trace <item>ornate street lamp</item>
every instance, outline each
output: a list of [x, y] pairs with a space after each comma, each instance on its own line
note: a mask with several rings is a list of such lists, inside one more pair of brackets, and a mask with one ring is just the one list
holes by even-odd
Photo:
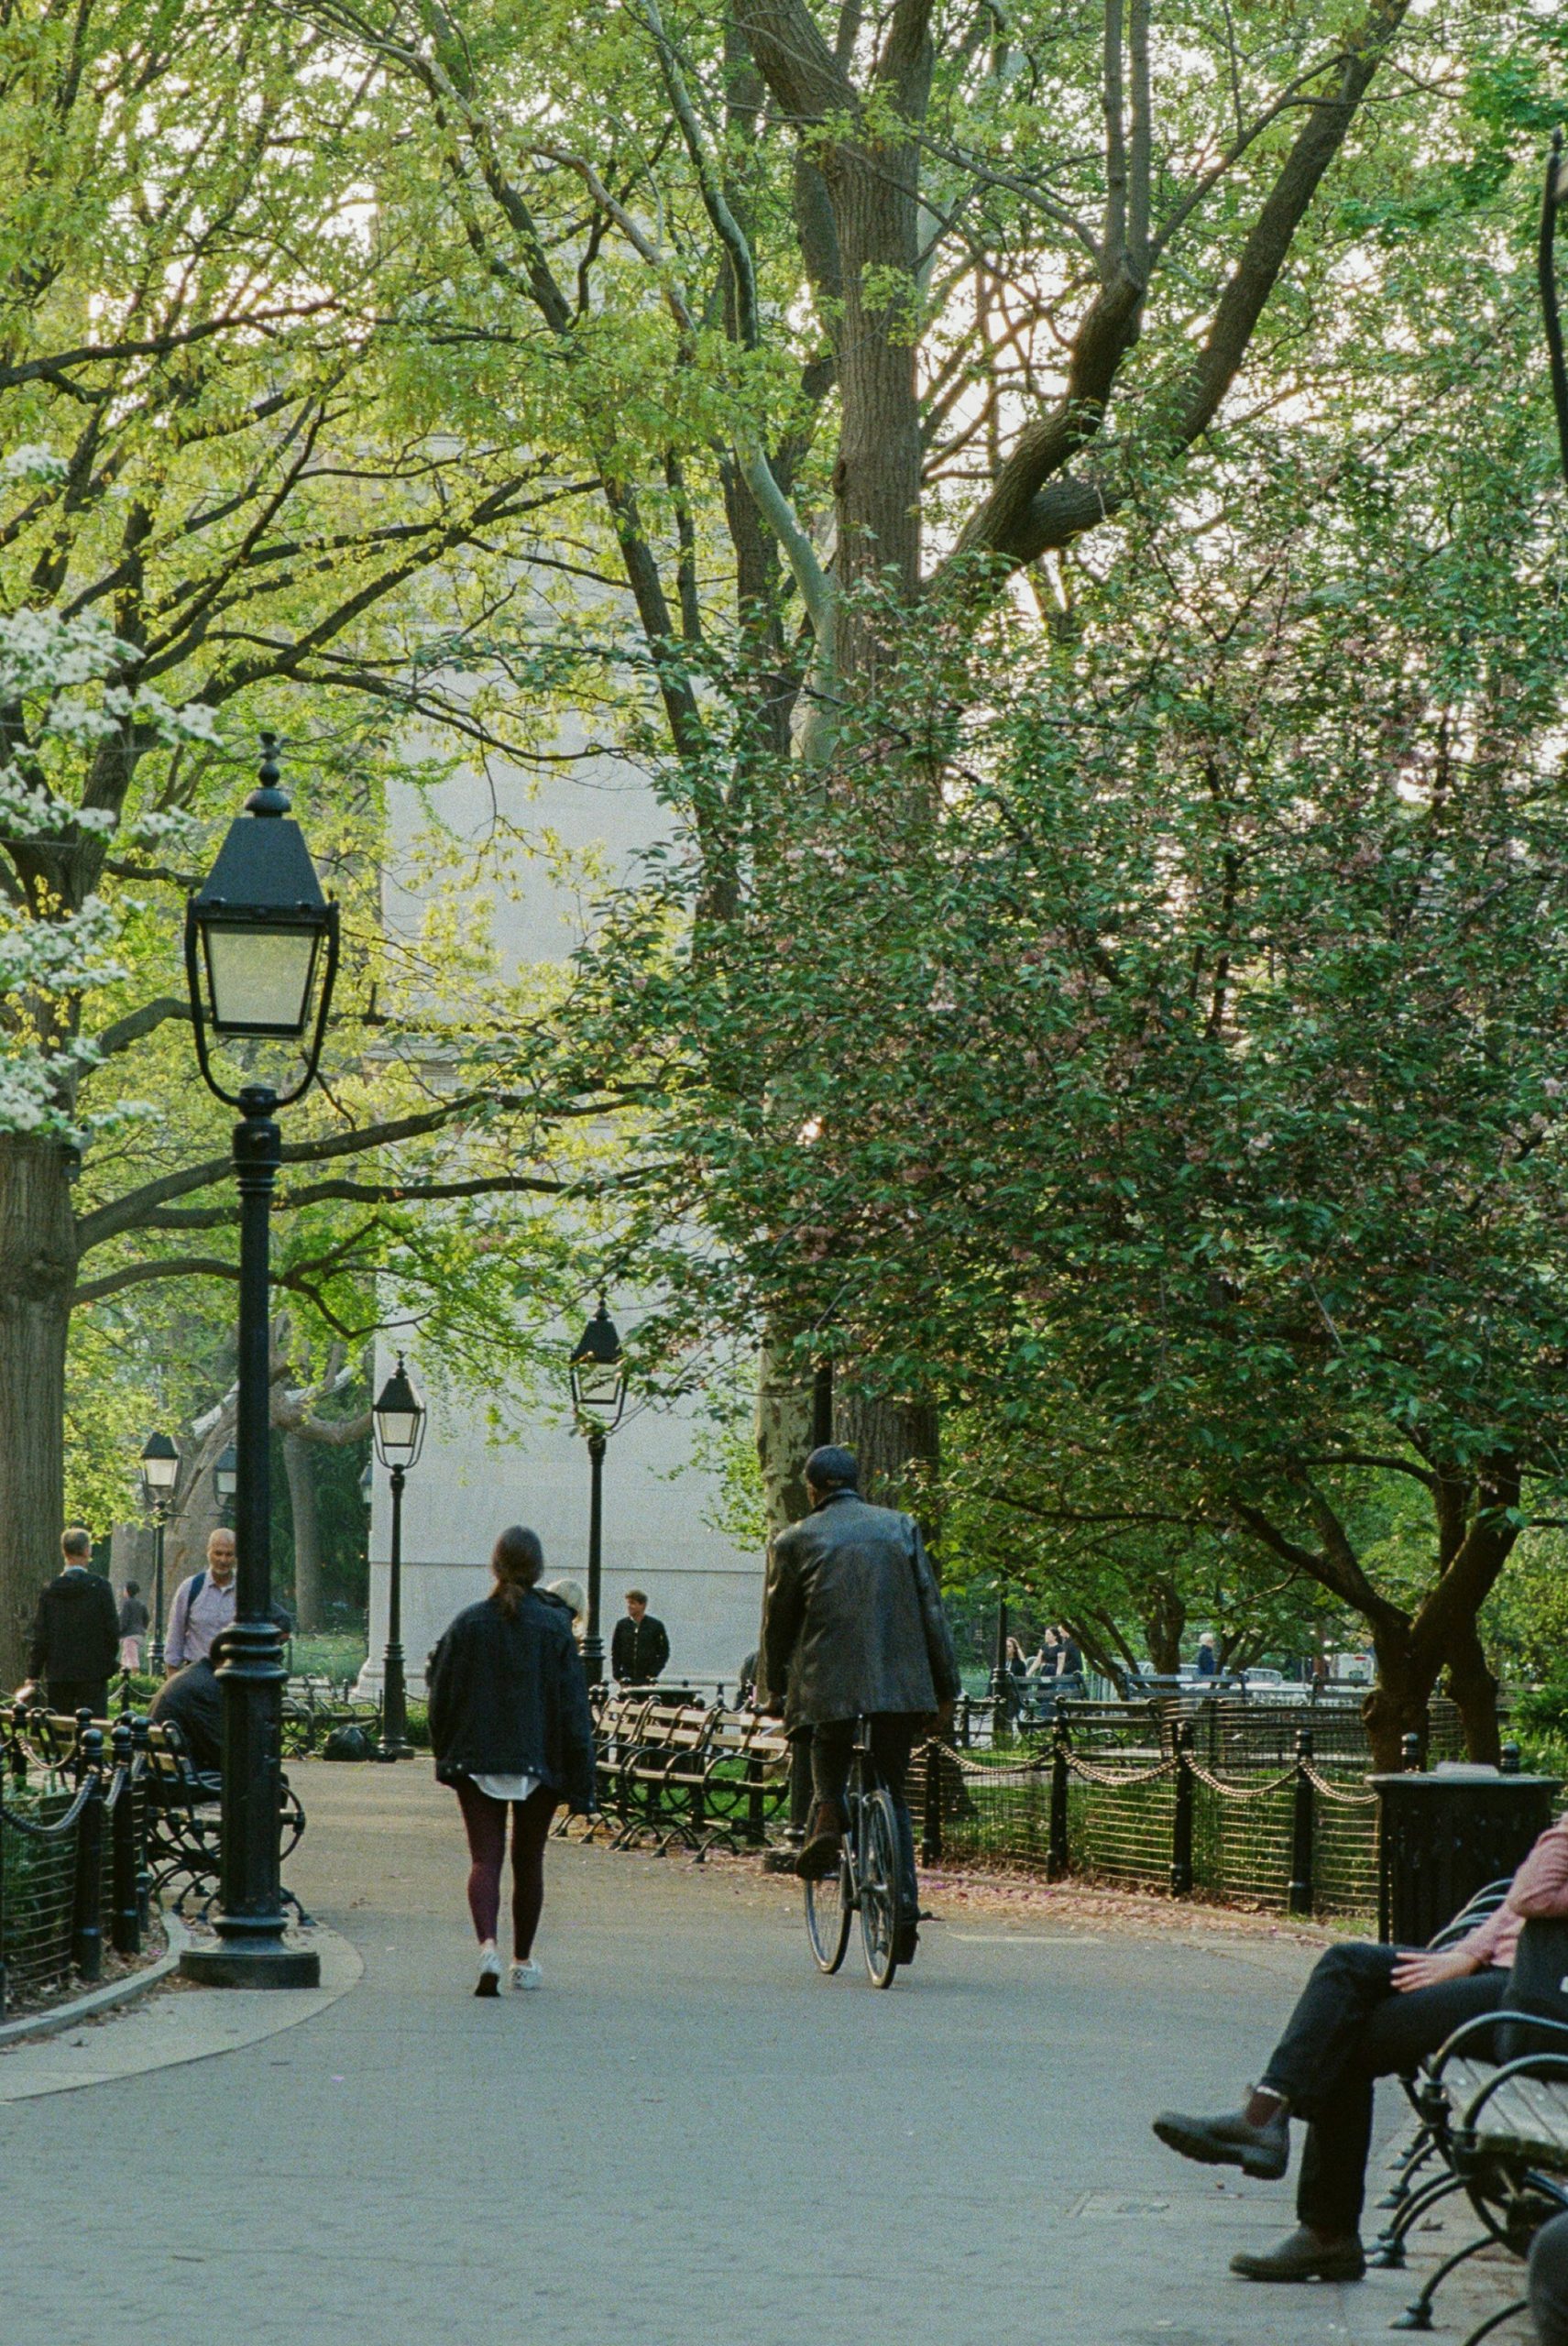
[[583, 1651], [585, 1672], [590, 1687], [603, 1683], [604, 1650], [600, 1628], [602, 1562], [602, 1492], [603, 1466], [608, 1437], [620, 1422], [627, 1392], [627, 1367], [617, 1332], [602, 1297], [569, 1361], [571, 1393], [578, 1428], [587, 1436], [590, 1460], [587, 1617]]
[[427, 1420], [426, 1409], [408, 1376], [400, 1353], [394, 1373], [387, 1380], [372, 1409], [376, 1456], [389, 1470], [392, 1507], [389, 1586], [388, 1639], [384, 1660], [382, 1738], [378, 1757], [388, 1761], [414, 1756], [408, 1739], [405, 1663], [400, 1628], [401, 1509], [406, 1471], [419, 1461]]
[[166, 1435], [156, 1431], [149, 1436], [140, 1453], [140, 1476], [144, 1501], [153, 1512], [155, 1535], [155, 1563], [151, 1636], [148, 1652], [148, 1668], [154, 1676], [161, 1675], [164, 1666], [164, 1586], [165, 1533], [179, 1474], [180, 1458], [175, 1443]]
[[[319, 1957], [284, 1945], [280, 1848], [282, 1635], [272, 1607], [270, 1562], [269, 1406], [269, 1213], [281, 1143], [275, 1111], [302, 1097], [317, 1072], [338, 959], [338, 910], [323, 893], [302, 832], [279, 785], [276, 735], [263, 733], [259, 780], [243, 816], [232, 822], [206, 882], [187, 903], [185, 957], [198, 1061], [208, 1088], [240, 1113], [232, 1142], [241, 1205], [236, 1444], [236, 1612], [217, 1672], [223, 1692], [222, 1843], [216, 1948], [187, 1950], [181, 1969], [208, 1985], [294, 1987], [319, 1983]], [[213, 1070], [208, 1032], [223, 1038], [308, 1042], [301, 1078], [281, 1096], [259, 1081], [227, 1091]]]
[[1008, 1666], [1009, 1609], [1005, 1583], [998, 1587], [994, 1656], [989, 1694], [992, 1708], [992, 1741], [999, 1744], [1005, 1740], [1011, 1728], [1014, 1697], [1012, 1675]]
[[230, 1518], [230, 1505], [237, 1489], [237, 1454], [233, 1442], [225, 1446], [215, 1464], [214, 1473], [214, 1490], [220, 1505], [220, 1512], [226, 1524]]

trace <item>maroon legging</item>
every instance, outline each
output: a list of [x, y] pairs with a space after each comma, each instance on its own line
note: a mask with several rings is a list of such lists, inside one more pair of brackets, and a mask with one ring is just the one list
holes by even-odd
[[514, 1954], [519, 1961], [529, 1957], [543, 1904], [543, 1848], [559, 1796], [555, 1789], [542, 1783], [527, 1801], [508, 1803], [490, 1798], [467, 1779], [458, 1779], [455, 1786], [461, 1807], [471, 1857], [467, 1895], [477, 1935], [482, 1943], [497, 1935], [509, 1804], [512, 1818], [512, 1847]]

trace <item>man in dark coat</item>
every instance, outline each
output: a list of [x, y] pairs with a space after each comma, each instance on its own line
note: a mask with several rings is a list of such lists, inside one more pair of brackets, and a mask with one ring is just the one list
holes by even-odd
[[40, 1593], [32, 1629], [28, 1655], [28, 1684], [21, 1691], [25, 1700], [43, 1680], [52, 1711], [70, 1716], [85, 1707], [97, 1718], [106, 1714], [108, 1682], [118, 1660], [118, 1614], [110, 1582], [89, 1570], [93, 1544], [87, 1530], [78, 1527], [68, 1529], [61, 1537], [63, 1569]]
[[155, 1694], [148, 1716], [156, 1724], [175, 1726], [195, 1768], [203, 1774], [221, 1773], [223, 1697], [213, 1655], [203, 1655], [167, 1679]]
[[846, 1820], [843, 1801], [858, 1719], [867, 1716], [876, 1767], [899, 1812], [908, 1874], [913, 1872], [913, 1845], [905, 1794], [911, 1749], [924, 1722], [961, 1690], [952, 1641], [918, 1528], [909, 1517], [861, 1499], [854, 1454], [835, 1445], [814, 1450], [805, 1467], [810, 1514], [774, 1537], [764, 1607], [765, 1684], [774, 1697], [782, 1688], [787, 1726], [811, 1726], [815, 1811], [797, 1869], [807, 1878], [821, 1879], [835, 1869]]
[[630, 1687], [654, 1683], [668, 1662], [670, 1647], [663, 1623], [647, 1612], [648, 1600], [644, 1592], [635, 1589], [626, 1592], [627, 1615], [615, 1626], [611, 1645], [611, 1673], [617, 1682]]

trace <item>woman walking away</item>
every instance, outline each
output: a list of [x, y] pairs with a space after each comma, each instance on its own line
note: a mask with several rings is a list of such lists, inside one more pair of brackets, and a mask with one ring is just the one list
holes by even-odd
[[532, 1530], [514, 1526], [500, 1533], [490, 1561], [495, 1585], [488, 1597], [464, 1610], [449, 1625], [431, 1659], [427, 1674], [428, 1713], [438, 1780], [454, 1786], [461, 1807], [471, 1857], [467, 1895], [481, 1956], [476, 1995], [498, 1995], [502, 1967], [496, 1941], [509, 1806], [511, 1818], [513, 1953], [510, 1978], [514, 1990], [537, 1990], [543, 1981], [532, 1951], [543, 1905], [544, 1846], [555, 1808], [564, 1799], [575, 1813], [592, 1810], [595, 1786], [594, 1747], [586, 1682], [567, 1605], [536, 1586], [544, 1563], [541, 1543]]

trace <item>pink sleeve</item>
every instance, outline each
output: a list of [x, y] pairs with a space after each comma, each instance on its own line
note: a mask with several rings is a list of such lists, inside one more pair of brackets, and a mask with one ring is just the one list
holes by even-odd
[[1514, 1880], [1506, 1903], [1525, 1919], [1568, 1916], [1568, 1820], [1553, 1825], [1540, 1836]]
[[1453, 1955], [1461, 1955], [1473, 1959], [1482, 1969], [1491, 1964], [1498, 1938], [1504, 1926], [1508, 1902], [1506, 1902], [1481, 1924], [1446, 1952]]

